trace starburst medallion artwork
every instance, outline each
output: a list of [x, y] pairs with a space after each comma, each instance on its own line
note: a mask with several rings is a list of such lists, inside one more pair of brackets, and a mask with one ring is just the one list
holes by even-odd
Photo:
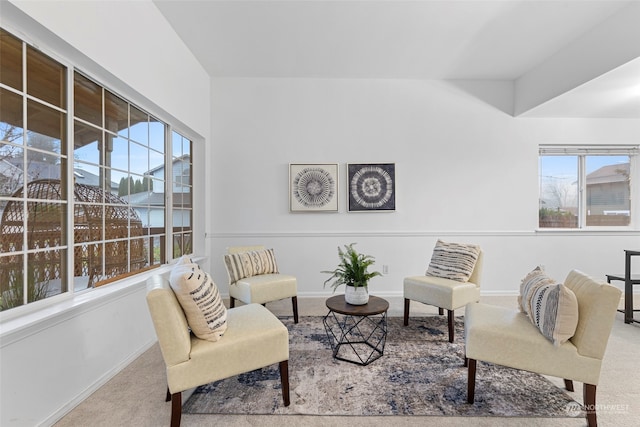
[[391, 163], [383, 163], [379, 164], [348, 164], [347, 168], [348, 174], [348, 208], [350, 212], [375, 211], [395, 211], [395, 164]]
[[306, 212], [311, 211], [334, 212], [338, 211], [338, 164], [290, 164], [290, 171], [289, 175], [290, 187], [290, 193], [289, 195], [291, 212]]

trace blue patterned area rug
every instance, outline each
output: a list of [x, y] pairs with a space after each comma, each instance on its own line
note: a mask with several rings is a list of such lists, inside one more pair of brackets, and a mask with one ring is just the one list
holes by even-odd
[[403, 327], [401, 317], [388, 317], [388, 333], [383, 356], [366, 366], [362, 366], [334, 359], [321, 317], [301, 317], [298, 325], [294, 324], [292, 318], [281, 318], [290, 332], [290, 357], [289, 364], [291, 405], [285, 408], [282, 402], [278, 364], [272, 366], [199, 387], [183, 405], [183, 412], [194, 414], [262, 414], [349, 415], [367, 416], [394, 415], [535, 417], [571, 417], [580, 416], [576, 411], [576, 402], [562, 390], [540, 375], [480, 362], [477, 366], [475, 401], [473, 405], [466, 403], [467, 368], [463, 367], [464, 355], [463, 318], [456, 318], [456, 338], [454, 343], [448, 343], [446, 315], [410, 318], [409, 326]]

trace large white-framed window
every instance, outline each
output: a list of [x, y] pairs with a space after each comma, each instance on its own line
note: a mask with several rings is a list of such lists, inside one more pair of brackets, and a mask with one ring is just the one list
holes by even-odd
[[639, 145], [540, 145], [539, 153], [539, 229], [601, 229], [605, 227], [627, 229], [637, 225], [640, 221], [636, 198], [632, 194], [638, 194], [637, 174], [639, 150]]
[[169, 121], [156, 117], [62, 59], [54, 59], [4, 29], [0, 30], [0, 311], [5, 311], [97, 287], [165, 263], [180, 255], [192, 253], [192, 183], [184, 180], [184, 171], [192, 171], [192, 141], [173, 129]]

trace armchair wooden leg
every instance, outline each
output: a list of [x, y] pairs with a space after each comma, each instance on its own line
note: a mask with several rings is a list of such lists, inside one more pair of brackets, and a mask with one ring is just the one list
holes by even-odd
[[569, 379], [564, 379], [564, 382], [566, 390], [572, 392], [574, 391], [573, 381]]
[[230, 297], [230, 308], [234, 308], [235, 306], [235, 299], [234, 297]]
[[407, 326], [408, 324], [409, 315], [410, 299], [405, 298], [404, 301], [404, 326]]
[[469, 359], [465, 357], [463, 367], [468, 367], [468, 363]]
[[443, 315], [444, 313], [444, 312], [443, 308], [438, 307], [438, 313], [439, 315]]
[[583, 386], [583, 399], [584, 405], [587, 415], [587, 422], [588, 427], [597, 427], [596, 406], [596, 385], [588, 384], [584, 383]]
[[281, 383], [284, 406], [290, 406], [289, 378], [288, 371], [288, 360], [279, 362], [279, 367], [281, 379]]
[[474, 401], [475, 390], [476, 368], [476, 359], [467, 359], [468, 369], [468, 375], [467, 402], [473, 405]]
[[182, 396], [180, 391], [171, 395], [171, 422], [170, 427], [180, 427], [181, 418]]
[[292, 304], [294, 319], [294, 323], [297, 324], [299, 319], [298, 315], [298, 311], [297, 296], [293, 296], [292, 299]]
[[452, 343], [454, 342], [454, 331], [455, 333], [454, 324], [454, 311], [452, 310], [447, 310], [448, 324], [449, 342]]

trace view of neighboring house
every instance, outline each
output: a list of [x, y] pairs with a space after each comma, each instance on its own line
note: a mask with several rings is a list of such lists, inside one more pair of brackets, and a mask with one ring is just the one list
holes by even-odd
[[587, 202], [587, 206], [589, 206], [589, 215], [630, 215], [630, 188], [629, 183], [630, 163], [606, 165], [587, 175], [586, 180]]
[[[11, 194], [23, 185], [24, 180], [23, 171], [23, 159], [20, 155], [15, 157], [6, 157], [0, 161], [0, 193], [5, 194]], [[27, 181], [30, 182], [40, 179], [60, 179], [60, 165], [44, 161], [30, 160], [27, 163]], [[93, 173], [80, 168], [74, 168], [74, 177], [76, 183], [94, 186], [98, 186], [100, 181], [99, 176]], [[118, 183], [110, 182], [110, 189], [112, 193], [118, 194]]]
[[[74, 175], [75, 183], [93, 186], [99, 186], [100, 178], [99, 176], [93, 173], [87, 171], [80, 168], [74, 168]], [[117, 194], [118, 189], [118, 185], [114, 182], [110, 182], [110, 190], [112, 194]]]
[[[163, 186], [155, 184], [150, 191], [143, 191], [135, 193], [120, 195], [122, 199], [130, 204], [138, 214], [143, 223], [143, 227], [164, 227], [165, 220], [164, 215], [165, 195]], [[172, 166], [173, 182], [173, 204], [177, 207], [184, 206], [191, 207], [190, 192], [191, 179], [190, 172], [190, 155], [184, 155], [175, 159]], [[0, 159], [0, 191], [4, 194], [12, 194], [23, 185], [24, 177], [22, 172], [23, 158], [18, 156]], [[40, 179], [60, 179], [60, 165], [45, 161], [29, 160], [27, 167], [27, 178], [29, 182]], [[77, 167], [74, 170], [75, 183], [99, 187], [100, 177], [96, 174]], [[190, 211], [174, 210], [173, 221], [174, 228], [190, 224]], [[152, 182], [163, 183], [165, 178], [165, 166], [161, 165], [148, 171], [145, 176], [153, 178]], [[119, 183], [110, 181], [110, 190], [112, 194], [119, 195]]]
[[[629, 183], [630, 163], [621, 163], [602, 166], [596, 170], [586, 175], [586, 203], [589, 208], [589, 215], [629, 215], [630, 203], [630, 188]], [[563, 179], [549, 180], [542, 189], [541, 199], [542, 207], [546, 207], [576, 214], [578, 201], [577, 196], [578, 192], [577, 183], [574, 179]]]
[[[178, 227], [190, 225], [190, 210], [181, 210], [180, 207], [191, 207], [191, 193], [189, 187], [191, 185], [190, 170], [190, 155], [184, 155], [174, 159], [172, 164], [173, 184], [173, 204], [176, 209], [173, 210], [173, 227]], [[149, 192], [145, 191], [121, 196], [123, 200], [127, 201], [138, 214], [142, 221], [144, 227], [164, 227], [165, 222], [164, 213], [165, 197], [164, 188], [154, 185]], [[162, 165], [148, 171], [145, 176], [153, 178], [151, 182], [159, 182], [165, 179], [165, 167]]]

